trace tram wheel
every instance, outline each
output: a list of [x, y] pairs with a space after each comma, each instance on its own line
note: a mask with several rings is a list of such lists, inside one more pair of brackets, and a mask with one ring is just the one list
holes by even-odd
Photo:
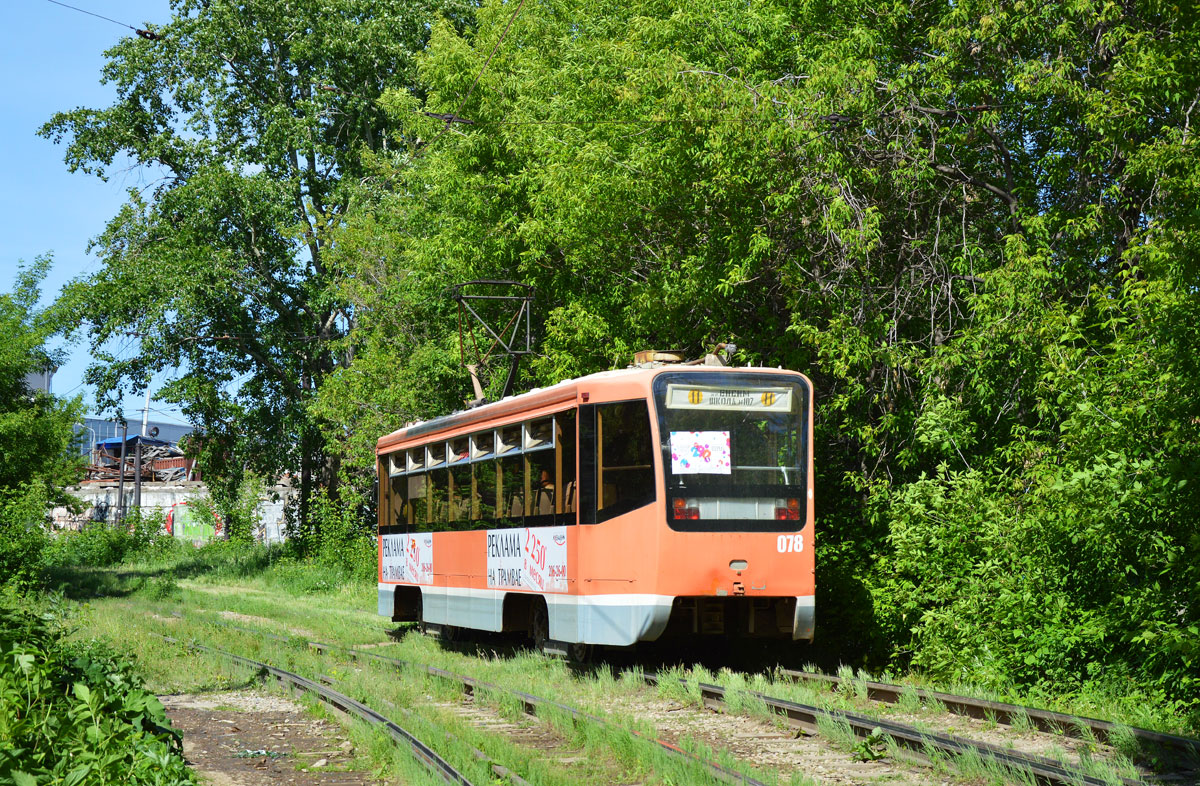
[[549, 637], [548, 613], [544, 602], [535, 602], [530, 609], [528, 630], [535, 649], [540, 652], [544, 650], [545, 644]]
[[594, 654], [594, 646], [587, 643], [578, 642], [568, 644], [567, 649], [567, 657], [570, 662], [578, 664], [586, 664], [591, 662]]

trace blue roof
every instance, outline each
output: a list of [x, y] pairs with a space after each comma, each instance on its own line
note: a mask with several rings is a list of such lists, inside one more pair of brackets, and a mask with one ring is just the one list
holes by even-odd
[[[75, 429], [79, 439], [80, 454], [86, 456], [93, 446], [119, 452], [121, 440], [121, 427], [117, 421], [88, 417], [76, 424]], [[193, 428], [186, 425], [150, 419], [147, 426], [149, 430], [158, 429], [157, 439], [162, 440], [169, 444], [178, 444], [183, 437], [193, 432]], [[140, 423], [129, 424], [129, 438], [137, 437], [141, 433]], [[152, 445], [148, 436], [143, 443], [148, 447]]]
[[[135, 445], [139, 442], [145, 446], [169, 446], [171, 443], [161, 440], [134, 434], [130, 434], [125, 440], [126, 446]], [[98, 447], [107, 450], [115, 448], [119, 448], [122, 442], [122, 438], [116, 437], [103, 440], [96, 443]]]

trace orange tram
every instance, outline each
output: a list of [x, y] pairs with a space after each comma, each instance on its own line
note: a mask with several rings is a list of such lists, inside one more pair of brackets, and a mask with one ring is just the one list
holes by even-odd
[[450, 633], [456, 628], [526, 632], [541, 647], [581, 657], [591, 645], [625, 646], [675, 635], [811, 640], [814, 623], [812, 388], [805, 375], [784, 370], [656, 363], [591, 375], [403, 428], [379, 439], [378, 613], [395, 621], [420, 621]]

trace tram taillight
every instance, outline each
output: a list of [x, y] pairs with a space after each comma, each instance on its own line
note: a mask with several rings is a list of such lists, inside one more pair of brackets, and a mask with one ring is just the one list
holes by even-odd
[[673, 518], [677, 520], [699, 520], [700, 517], [699, 508], [694, 506], [688, 506], [688, 500], [677, 497], [673, 499]]
[[794, 498], [788, 498], [785, 505], [778, 505], [775, 509], [775, 516], [776, 520], [800, 520], [800, 503], [798, 499]]

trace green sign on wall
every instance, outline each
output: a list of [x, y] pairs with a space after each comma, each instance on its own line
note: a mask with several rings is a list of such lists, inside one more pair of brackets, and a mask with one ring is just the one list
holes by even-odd
[[167, 529], [175, 538], [199, 545], [206, 543], [221, 535], [220, 519], [212, 512], [192, 505], [186, 501], [172, 506], [167, 516]]

